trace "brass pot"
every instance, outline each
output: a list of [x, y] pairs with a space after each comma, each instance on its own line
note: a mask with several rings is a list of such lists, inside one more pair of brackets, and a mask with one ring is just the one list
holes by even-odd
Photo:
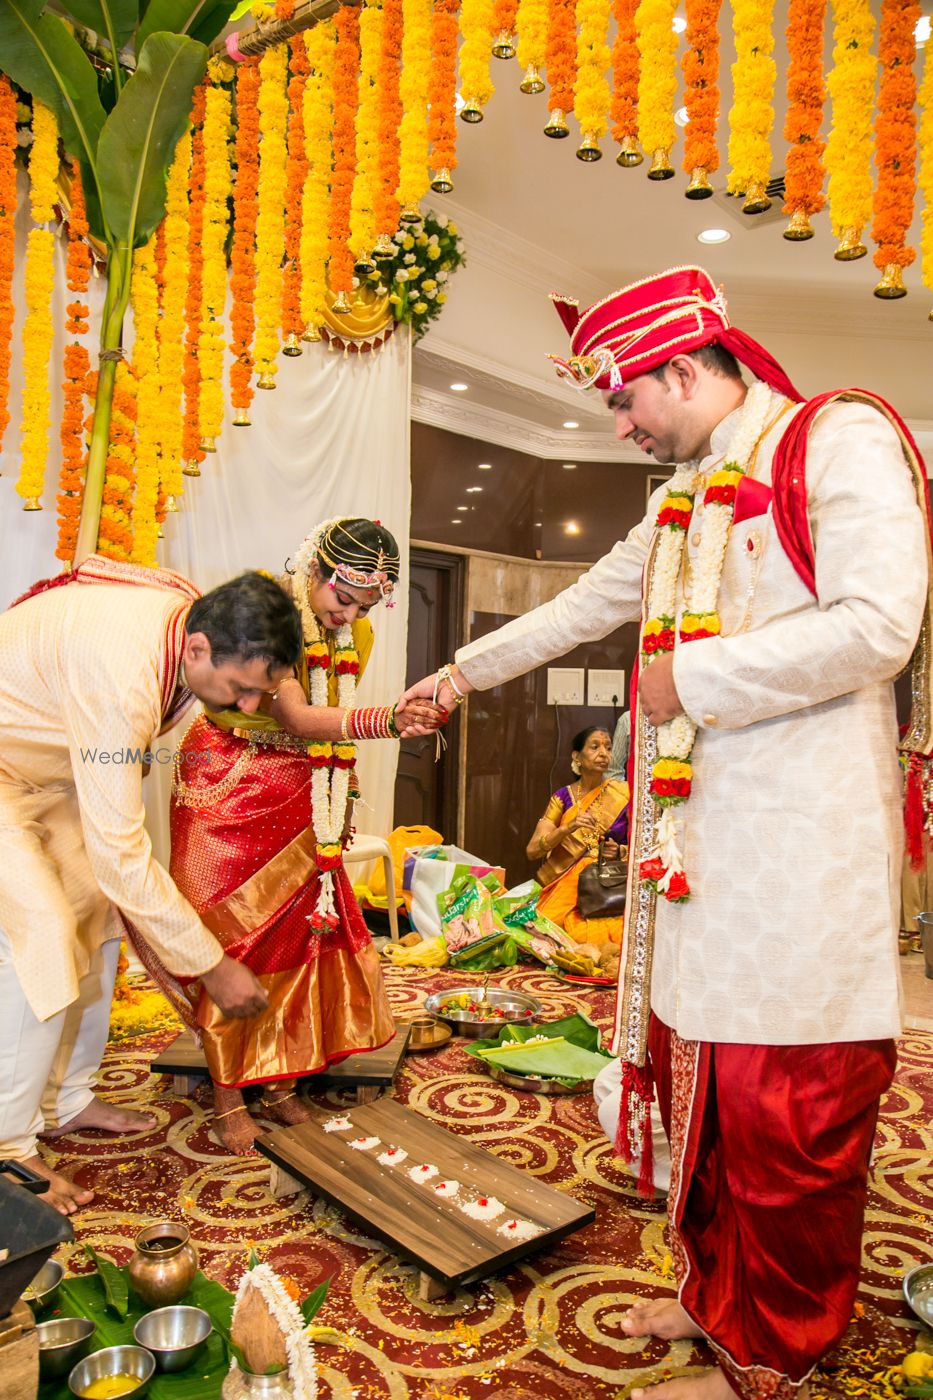
[[135, 1241], [135, 1250], [128, 1267], [130, 1282], [142, 1301], [152, 1308], [168, 1306], [179, 1301], [189, 1290], [198, 1268], [198, 1256], [195, 1247], [191, 1242], [189, 1229], [181, 1223], [169, 1221], [150, 1226], [141, 1231]]

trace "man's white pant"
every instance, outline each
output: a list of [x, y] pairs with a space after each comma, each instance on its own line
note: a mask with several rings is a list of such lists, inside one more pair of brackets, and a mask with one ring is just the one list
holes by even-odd
[[7, 935], [0, 931], [0, 1157], [22, 1160], [36, 1154], [36, 1136], [44, 1130], [60, 1127], [76, 1116], [94, 1097], [93, 1087], [107, 1041], [111, 1005], [119, 952], [119, 938], [106, 941], [92, 957], [88, 973], [80, 980], [78, 999], [45, 1022], [37, 1019], [29, 1006], [12, 963]]
[[[617, 1058], [607, 1064], [594, 1081], [593, 1091], [601, 1127], [611, 1142], [615, 1142], [621, 1107], [621, 1060]], [[671, 1171], [670, 1149], [660, 1116], [656, 1097], [651, 1104], [651, 1118], [653, 1161], [653, 1183], [656, 1191], [667, 1193], [670, 1185]], [[633, 1168], [637, 1176], [637, 1165]]]

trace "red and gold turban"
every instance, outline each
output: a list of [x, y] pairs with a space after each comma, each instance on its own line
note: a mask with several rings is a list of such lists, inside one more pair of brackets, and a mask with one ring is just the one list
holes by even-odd
[[672, 269], [627, 286], [598, 302], [581, 314], [575, 300], [552, 294], [555, 307], [571, 339], [571, 356], [567, 361], [550, 355], [559, 373], [580, 388], [619, 389], [628, 381], [661, 366], [673, 357], [716, 342], [730, 352], [756, 376], [796, 402], [802, 398], [781, 367], [759, 343], [730, 324], [724, 294], [701, 267], [689, 266]]

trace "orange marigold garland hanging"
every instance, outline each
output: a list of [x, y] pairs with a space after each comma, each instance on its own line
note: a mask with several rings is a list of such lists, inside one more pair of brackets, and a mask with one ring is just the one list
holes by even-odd
[[376, 271], [372, 253], [376, 238], [375, 215], [375, 192], [379, 174], [379, 112], [378, 93], [375, 85], [381, 49], [382, 11], [370, 0], [360, 10], [360, 58], [359, 99], [356, 118], [356, 144], [357, 168], [351, 197], [350, 220], [350, 246], [356, 274], [362, 277]]
[[772, 34], [773, 0], [733, 0], [733, 28], [737, 59], [732, 68], [734, 97], [730, 118], [728, 191], [734, 195], [744, 195], [743, 213], [752, 214], [766, 211], [772, 203], [765, 190], [770, 179], [771, 157], [770, 135], [774, 118], [772, 102], [776, 76]]
[[546, 60], [549, 17], [549, 0], [520, 0], [516, 20], [518, 62], [524, 73], [520, 86], [521, 93], [535, 95], [544, 91], [544, 82], [540, 76]]
[[616, 158], [619, 165], [629, 168], [642, 164], [643, 156], [638, 145], [638, 95], [640, 72], [640, 62], [635, 23], [637, 0], [613, 0], [613, 13], [616, 23], [616, 36], [612, 51], [613, 80], [611, 114], [613, 122], [612, 136], [621, 148]]
[[291, 76], [287, 87], [289, 107], [287, 147], [288, 153], [286, 179], [285, 260], [282, 289], [282, 329], [284, 338], [283, 353], [290, 356], [301, 354], [300, 337], [305, 327], [301, 311], [301, 255], [303, 190], [308, 171], [304, 126], [304, 95], [309, 69], [306, 47], [302, 36], [296, 36], [289, 45]]
[[790, 144], [787, 156], [784, 211], [792, 216], [783, 236], [792, 241], [802, 241], [814, 236], [809, 217], [823, 208], [825, 200], [822, 190], [824, 171], [822, 159], [825, 143], [820, 136], [826, 92], [823, 76], [823, 38], [827, 0], [790, 0], [786, 33], [789, 56], [787, 83], [788, 109], [783, 133]]
[[224, 318], [227, 289], [226, 245], [228, 232], [231, 179], [228, 144], [231, 116], [231, 95], [228, 87], [212, 85], [207, 91], [203, 132], [205, 172], [202, 245], [202, 316], [199, 349], [201, 383], [200, 392], [200, 414], [203, 450], [215, 451], [215, 441], [221, 432], [224, 413], [223, 377], [225, 342]]
[[685, 89], [684, 99], [688, 120], [685, 130], [683, 168], [690, 176], [690, 182], [685, 192], [686, 197], [698, 200], [710, 197], [713, 192], [708, 176], [719, 168], [719, 156], [716, 141], [720, 96], [718, 83], [719, 61], [719, 18], [722, 0], [686, 0], [686, 47], [682, 60]]
[[332, 115], [331, 96], [335, 55], [335, 31], [332, 23], [326, 22], [314, 27], [304, 35], [310, 72], [305, 86], [303, 124], [308, 172], [303, 191], [301, 249], [301, 315], [307, 339], [319, 340], [326, 307], [329, 195], [332, 158]]
[[158, 273], [160, 288], [159, 353], [162, 417], [160, 482], [173, 506], [182, 492], [183, 438], [184, 426], [182, 392], [185, 358], [185, 303], [189, 272], [188, 233], [188, 186], [191, 157], [191, 137], [187, 130], [179, 140], [167, 179], [165, 217], [161, 226], [159, 246], [164, 246], [167, 255], [159, 262]]
[[285, 195], [286, 191], [288, 102], [286, 90], [287, 51], [284, 45], [266, 49], [260, 62], [259, 121], [261, 136], [259, 159], [258, 208], [256, 235], [256, 270], [254, 358], [259, 389], [275, 389], [276, 358], [280, 347], [281, 305], [281, 273], [285, 243]]
[[652, 155], [652, 165], [648, 172], [648, 179], [665, 180], [673, 177], [674, 171], [670, 163], [670, 155], [676, 135], [673, 112], [677, 86], [676, 61], [677, 35], [672, 27], [678, 0], [640, 0], [635, 16], [636, 34], [640, 60], [638, 106], [640, 143], [644, 150]]
[[578, 158], [585, 161], [594, 161], [602, 158], [599, 143], [608, 128], [611, 105], [611, 92], [606, 74], [610, 66], [611, 57], [607, 39], [610, 16], [611, 0], [578, 0], [577, 11], [579, 30], [574, 98], [575, 110], [582, 134], [582, 142], [576, 153]]
[[494, 0], [493, 23], [493, 30], [495, 37], [492, 47], [492, 53], [494, 57], [505, 60], [515, 57], [516, 51], [515, 42], [517, 23], [518, 0]]
[[[135, 435], [136, 413], [135, 380], [127, 362], [119, 361], [116, 369], [109, 437], [109, 446], [103, 491], [97, 551], [113, 559], [130, 560], [134, 544], [132, 518], [135, 477]], [[88, 392], [92, 397], [96, 391], [96, 375], [92, 374]], [[87, 426], [90, 432], [93, 420], [89, 418]]]
[[231, 310], [230, 314], [232, 363], [230, 371], [231, 401], [235, 411], [233, 422], [235, 426], [249, 426], [249, 409], [252, 399], [255, 269], [255, 241], [258, 210], [259, 142], [259, 72], [257, 59], [249, 59], [238, 66], [236, 80], [236, 129], [235, 146], [236, 178], [233, 196], [233, 234], [231, 248]]
[[[927, 41], [923, 79], [919, 94], [919, 103], [921, 111], [919, 134], [920, 163], [918, 184], [924, 201], [921, 237], [921, 271], [923, 283], [928, 289], [933, 290], [933, 42]], [[933, 321], [933, 309], [928, 318]]]
[[8, 403], [11, 347], [14, 319], [14, 307], [12, 297], [14, 270], [15, 222], [17, 194], [16, 153], [17, 148], [16, 97], [7, 78], [0, 74], [0, 449], [9, 419]]
[[431, 143], [430, 163], [433, 173], [431, 188], [437, 193], [449, 193], [453, 188], [452, 173], [457, 164], [456, 149], [456, 110], [458, 22], [459, 0], [434, 0], [432, 40], [432, 66], [429, 91], [429, 139]]
[[155, 239], [134, 250], [131, 289], [134, 335], [132, 372], [136, 382], [137, 427], [135, 457], [136, 489], [132, 515], [133, 543], [130, 557], [135, 562], [154, 567], [158, 524], [156, 517], [160, 472], [161, 412], [157, 330], [158, 322], [158, 287], [156, 277]]
[[576, 70], [576, 25], [574, 0], [549, 0], [546, 63], [548, 86], [548, 108], [550, 116], [544, 130], [549, 137], [560, 139], [570, 135], [565, 116], [573, 111]]
[[66, 342], [64, 351], [63, 408], [60, 433], [62, 456], [57, 503], [59, 512], [56, 557], [67, 563], [73, 561], [80, 515], [87, 453], [84, 435], [85, 399], [90, 368], [90, 359], [86, 345], [78, 337], [87, 336], [89, 310], [87, 296], [92, 256], [87, 241], [88, 228], [79, 163], [75, 159], [72, 163], [66, 273], [67, 286], [72, 298], [67, 307], [66, 333], [73, 338]]
[[421, 221], [420, 202], [429, 187], [427, 106], [431, 65], [431, 0], [403, 0], [402, 69], [399, 88], [403, 114], [401, 119], [398, 200], [401, 207], [399, 217], [402, 223], [417, 223]]
[[203, 130], [206, 90], [202, 83], [195, 91], [191, 121], [192, 131], [192, 152], [190, 172], [188, 230], [188, 281], [185, 312], [186, 322], [183, 382], [185, 399], [182, 452], [185, 462], [183, 473], [192, 476], [200, 475], [200, 462], [204, 460], [200, 411], [200, 370], [198, 354], [202, 308], [202, 239], [204, 215], [204, 191], [205, 169]]
[[495, 92], [490, 73], [490, 58], [492, 45], [494, 16], [492, 0], [462, 0], [460, 19], [461, 44], [459, 56], [460, 90], [465, 103], [459, 115], [463, 121], [473, 124], [483, 121], [483, 108]]
[[24, 378], [21, 434], [22, 440], [21, 468], [15, 491], [24, 499], [23, 510], [39, 510], [49, 447], [50, 411], [49, 373], [53, 339], [52, 296], [54, 288], [55, 235], [48, 226], [53, 220], [57, 196], [56, 181], [59, 167], [58, 128], [54, 114], [39, 101], [34, 100], [32, 121], [33, 139], [29, 159], [31, 216], [36, 226], [28, 234], [24, 277], [26, 316], [22, 334]]
[[874, 194], [872, 236], [877, 246], [872, 259], [882, 275], [874, 295], [884, 299], [894, 299], [907, 295], [902, 278], [903, 268], [914, 262], [915, 250], [906, 241], [913, 215], [915, 198], [916, 140], [916, 80], [913, 67], [916, 49], [914, 34], [921, 12], [917, 0], [883, 0], [879, 40], [880, 80], [875, 125], [875, 162], [878, 176]]
[[825, 151], [830, 217], [834, 233], [840, 241], [834, 255], [837, 260], [850, 261], [866, 256], [867, 249], [862, 241], [862, 232], [870, 217], [872, 193], [871, 159], [873, 147], [872, 123], [877, 61], [872, 50], [876, 23], [868, 0], [833, 0], [834, 28], [833, 66], [826, 80], [832, 103], [832, 123]]
[[337, 42], [333, 81], [333, 162], [329, 222], [329, 253], [328, 272], [330, 287], [335, 296], [334, 306], [340, 313], [348, 310], [353, 281], [353, 255], [350, 248], [350, 216], [353, 186], [356, 175], [356, 136], [355, 123], [359, 94], [359, 14], [355, 8], [341, 7], [335, 17]]
[[373, 252], [377, 259], [391, 258], [394, 254], [393, 236], [399, 224], [399, 205], [397, 195], [399, 180], [400, 142], [399, 134], [402, 117], [400, 90], [400, 69], [402, 38], [402, 0], [383, 0], [382, 44], [377, 83], [379, 102], [379, 173], [374, 198], [377, 239]]

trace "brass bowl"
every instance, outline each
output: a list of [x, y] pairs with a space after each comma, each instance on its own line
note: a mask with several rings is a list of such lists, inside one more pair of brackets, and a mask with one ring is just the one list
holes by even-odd
[[207, 1311], [194, 1306], [174, 1305], [149, 1312], [135, 1324], [133, 1336], [137, 1344], [151, 1352], [155, 1358], [157, 1369], [162, 1372], [178, 1372], [190, 1365], [202, 1351], [212, 1331], [212, 1323]]
[[46, 1311], [55, 1303], [64, 1275], [64, 1267], [55, 1260], [47, 1260], [40, 1269], [24, 1292], [23, 1297], [33, 1310], [34, 1314], [38, 1315]]
[[39, 1345], [39, 1371], [43, 1380], [66, 1376], [89, 1348], [90, 1339], [95, 1330], [95, 1322], [84, 1318], [62, 1318], [39, 1323], [36, 1328]]
[[147, 1391], [155, 1369], [155, 1359], [150, 1351], [138, 1346], [124, 1345], [109, 1347], [95, 1352], [78, 1363], [68, 1376], [68, 1387], [72, 1395], [83, 1399], [87, 1387], [94, 1381], [125, 1374], [135, 1377], [137, 1384], [130, 1390], [124, 1391], [122, 1399], [141, 1400]]
[[410, 1029], [406, 1050], [411, 1053], [420, 1053], [439, 1048], [449, 1040], [453, 1033], [451, 1027], [439, 1021], [437, 1017], [426, 1013], [413, 1015], [408, 1022]]

